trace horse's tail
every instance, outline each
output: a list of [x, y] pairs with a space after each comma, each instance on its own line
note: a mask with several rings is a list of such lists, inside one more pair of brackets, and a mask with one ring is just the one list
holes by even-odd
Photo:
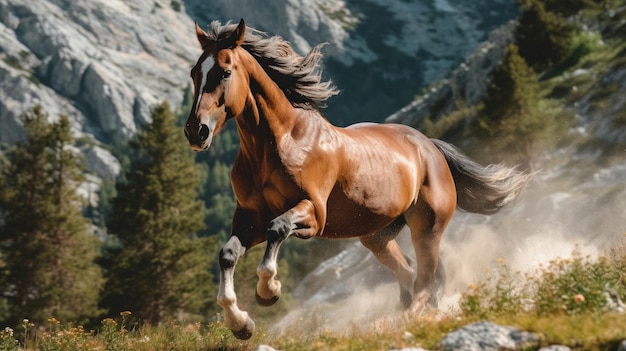
[[487, 214], [492, 214], [516, 198], [533, 176], [502, 164], [493, 164], [485, 167], [475, 162], [460, 152], [453, 146], [441, 140], [430, 139], [444, 156], [448, 164], [454, 179], [457, 193], [457, 206], [463, 210], [474, 213]]

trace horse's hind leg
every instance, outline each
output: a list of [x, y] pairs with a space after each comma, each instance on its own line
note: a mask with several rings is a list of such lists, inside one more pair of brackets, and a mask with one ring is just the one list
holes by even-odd
[[[442, 196], [436, 201], [429, 201], [428, 191], [423, 191], [418, 200], [405, 214], [406, 221], [411, 231], [411, 236], [416, 256], [417, 266], [417, 273], [413, 288], [413, 304], [428, 302], [436, 307], [443, 293], [445, 281], [445, 272], [441, 263], [439, 255], [440, 242], [444, 231], [455, 209], [455, 202], [453, 197]], [[418, 308], [423, 306], [414, 306]]]
[[413, 284], [415, 273], [410, 264], [407, 260], [395, 239], [398, 233], [406, 224], [403, 218], [400, 218], [387, 227], [373, 234], [360, 237], [361, 243], [371, 251], [380, 263], [387, 267], [391, 270], [398, 280], [400, 285], [400, 300], [406, 309], [412, 304], [412, 296]]

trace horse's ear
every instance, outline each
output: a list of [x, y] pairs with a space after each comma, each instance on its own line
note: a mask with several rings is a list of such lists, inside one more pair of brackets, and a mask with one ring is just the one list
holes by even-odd
[[246, 26], [243, 18], [242, 18], [239, 23], [239, 24], [237, 28], [233, 34], [233, 39], [235, 39], [234, 44], [234, 46], [239, 46], [243, 44], [245, 35]]
[[215, 44], [214, 41], [209, 38], [207, 33], [203, 30], [200, 27], [196, 21], [195, 24], [195, 28], [197, 37], [202, 49], [205, 51], [210, 48]]

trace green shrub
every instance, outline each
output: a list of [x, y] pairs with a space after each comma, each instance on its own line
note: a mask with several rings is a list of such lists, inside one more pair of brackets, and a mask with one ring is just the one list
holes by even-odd
[[623, 277], [626, 267], [626, 250], [623, 245], [606, 255], [593, 260], [590, 256], [583, 257], [578, 250], [574, 252], [572, 258], [552, 260], [536, 272], [523, 275], [519, 272], [512, 272], [508, 266], [501, 262], [497, 269], [489, 270], [487, 277], [478, 284], [471, 285], [463, 295], [459, 304], [463, 314], [468, 317], [484, 319], [515, 315], [521, 312], [540, 316], [551, 315], [573, 315], [604, 312], [614, 309], [617, 303], [626, 299], [626, 281]]
[[503, 259], [499, 259], [499, 267], [495, 269], [488, 269], [486, 278], [480, 284], [472, 284], [462, 296], [459, 306], [464, 315], [474, 318], [485, 319], [498, 317], [506, 315], [515, 315], [523, 304], [522, 302], [527, 298], [524, 289], [520, 289], [520, 281], [522, 281], [522, 276], [520, 272], [513, 272], [508, 265], [505, 264]]
[[575, 253], [572, 259], [565, 259], [555, 260], [542, 270], [540, 278], [536, 277], [530, 281], [536, 285], [535, 299], [535, 309], [538, 314], [555, 314], [559, 313], [574, 314], [579, 314], [587, 312], [603, 312], [609, 307], [609, 299], [607, 295], [612, 295], [618, 296], [622, 299], [626, 297], [626, 283], [622, 278], [625, 266], [626, 256], [618, 257], [614, 255], [610, 256], [602, 256], [595, 261], [589, 257], [582, 257], [579, 253]]

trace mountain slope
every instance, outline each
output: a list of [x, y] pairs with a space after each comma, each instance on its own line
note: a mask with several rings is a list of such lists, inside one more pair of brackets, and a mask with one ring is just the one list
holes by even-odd
[[[169, 1], [134, 1], [130, 3], [122, 1], [56, 1], [36, 0], [32, 1], [0, 0], [0, 124], [0, 142], [13, 143], [21, 137], [19, 115], [39, 103], [52, 119], [61, 114], [69, 115], [75, 133], [93, 140], [95, 144], [117, 142], [125, 139], [136, 132], [138, 124], [145, 123], [153, 106], [166, 99], [176, 106], [182, 101], [183, 92], [189, 83], [188, 70], [199, 51], [193, 35], [193, 23], [186, 15], [171, 8]], [[101, 175], [118, 171], [115, 160], [105, 151], [90, 145], [84, 151], [88, 153], [88, 169]], [[111, 162], [115, 165], [111, 168], [106, 165]]]

